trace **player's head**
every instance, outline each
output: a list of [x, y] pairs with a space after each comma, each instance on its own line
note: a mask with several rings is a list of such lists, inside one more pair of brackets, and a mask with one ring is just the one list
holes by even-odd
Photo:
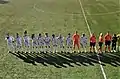
[[7, 39], [9, 39], [9, 33], [7, 33], [6, 36]]
[[92, 32], [92, 36], [95, 36], [94, 32], [93, 34]]
[[39, 33], [40, 38], [41, 37], [41, 33]]
[[35, 34], [32, 34], [31, 38], [33, 39], [35, 36]]
[[19, 35], [17, 32], [16, 34], [17, 38]]
[[69, 32], [68, 34], [69, 38], [71, 35]]
[[60, 39], [62, 36], [60, 33], [59, 35]]
[[48, 37], [48, 33], [45, 33], [45, 36]]
[[100, 36], [103, 36], [103, 33], [100, 33]]
[[115, 37], [118, 35], [114, 34], [112, 35]]
[[27, 30], [25, 30], [24, 32], [25, 36], [27, 34]]
[[78, 31], [75, 31], [76, 34], [78, 34]]
[[111, 33], [108, 31], [107, 34], [108, 35]]
[[82, 34], [84, 38], [85, 34], [85, 33]]
[[7, 33], [6, 36], [9, 36], [9, 33]]
[[55, 38], [55, 34], [52, 34], [52, 37]]

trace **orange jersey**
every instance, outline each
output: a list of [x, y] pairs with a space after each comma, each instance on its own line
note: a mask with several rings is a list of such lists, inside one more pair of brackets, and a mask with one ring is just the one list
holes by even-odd
[[105, 35], [104, 39], [106, 40], [104, 41], [111, 41], [112, 40], [112, 36], [110, 35]]
[[96, 41], [96, 37], [95, 36], [91, 36], [90, 38], [90, 42], [95, 43]]
[[104, 42], [104, 40], [103, 36], [99, 36], [99, 42]]
[[73, 41], [75, 42], [79, 42], [80, 40], [80, 36], [78, 34], [74, 34], [72, 37]]

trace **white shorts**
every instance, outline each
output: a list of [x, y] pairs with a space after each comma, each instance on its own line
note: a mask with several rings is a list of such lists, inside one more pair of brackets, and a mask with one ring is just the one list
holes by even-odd
[[30, 42], [24, 42], [24, 43], [26, 47], [31, 45], [28, 43]]
[[44, 46], [44, 43], [41, 42], [37, 44], [40, 46]]
[[86, 48], [87, 44], [88, 43], [81, 43], [81, 47], [84, 48]]
[[50, 43], [45, 43], [45, 46], [50, 46]]

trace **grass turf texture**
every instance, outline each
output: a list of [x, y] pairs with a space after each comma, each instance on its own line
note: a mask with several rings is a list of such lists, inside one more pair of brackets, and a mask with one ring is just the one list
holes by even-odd
[[[21, 53], [13, 54], [8, 54], [6, 47], [6, 41], [4, 41], [4, 34], [8, 32], [13, 35], [17, 32], [18, 32], [22, 35], [24, 30], [27, 29], [29, 33], [29, 34], [36, 33], [41, 33], [48, 32], [51, 36], [52, 32], [56, 34], [61, 33], [65, 36], [70, 32], [71, 33], [78, 29], [79, 33], [85, 32], [89, 37], [89, 33], [82, 14], [80, 6], [77, 0], [24, 0], [10, 0], [10, 2], [6, 2], [4, 3], [0, 1], [0, 33], [1, 38], [0, 39], [0, 78], [3, 79], [17, 79], [15, 78], [22, 79], [74, 79], [104, 79], [98, 63], [97, 61], [96, 54], [60, 54], [28, 54]], [[119, 23], [120, 19], [120, 13], [115, 13], [107, 15], [108, 14], [102, 15], [95, 15], [97, 14], [120, 11], [120, 9], [118, 0], [96, 0], [98, 1], [92, 0], [82, 0], [83, 6], [84, 7], [91, 30], [93, 32], [97, 35], [101, 32], [105, 33], [108, 29], [111, 33], [119, 33], [120, 25]], [[105, 71], [106, 74], [109, 79], [119, 79], [120, 75], [119, 76], [120, 71], [119, 64], [119, 58], [120, 58], [118, 53], [114, 54], [116, 55], [106, 54], [102, 55], [101, 57]], [[93, 15], [88, 15], [91, 14]], [[36, 63], [33, 62], [35, 61]]]

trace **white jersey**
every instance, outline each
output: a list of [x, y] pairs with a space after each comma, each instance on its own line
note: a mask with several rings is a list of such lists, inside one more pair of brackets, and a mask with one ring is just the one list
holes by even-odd
[[67, 46], [71, 46], [72, 44], [72, 38], [69, 36], [67, 36], [66, 41]]
[[12, 45], [14, 40], [14, 37], [12, 36], [8, 36], [10, 37], [6, 37], [5, 40], [7, 40], [7, 44], [10, 45]]
[[21, 37], [17, 37], [16, 40], [16, 45], [18, 46], [22, 46], [22, 41]]
[[44, 44], [44, 38], [42, 37], [38, 37], [38, 44], [39, 46], [43, 46]]
[[24, 36], [24, 42], [25, 46], [30, 46], [30, 37], [28, 36]]
[[80, 43], [83, 44], [87, 44], [87, 37], [85, 35], [83, 38], [83, 35], [80, 39]]
[[38, 45], [37, 38], [35, 36], [32, 40], [32, 46], [37, 46]]
[[63, 47], [64, 46], [63, 42], [64, 44], [64, 37], [58, 37], [58, 45], [59, 43], [60, 47]]
[[55, 37], [56, 38], [52, 38], [52, 44], [53, 46], [57, 46], [57, 38]]
[[48, 45], [46, 46], [50, 45], [50, 41], [51, 41], [50, 37], [45, 37], [44, 39], [45, 45]]

